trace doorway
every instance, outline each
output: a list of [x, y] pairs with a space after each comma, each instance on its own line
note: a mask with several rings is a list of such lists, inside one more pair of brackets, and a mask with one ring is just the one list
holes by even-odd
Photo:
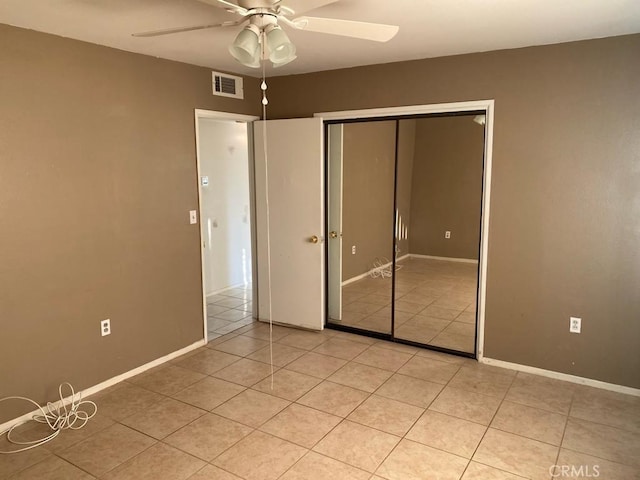
[[491, 161], [491, 129], [493, 100], [455, 104], [319, 114], [326, 121], [327, 149], [328, 274], [328, 327], [335, 328], [477, 358], [482, 358]]
[[254, 315], [253, 299], [254, 295], [255, 256], [253, 192], [253, 174], [251, 166], [251, 122], [256, 118], [200, 110], [196, 110], [196, 138], [198, 173], [199, 210], [201, 245], [204, 327], [205, 337], [207, 341], [235, 330], [252, 322]]

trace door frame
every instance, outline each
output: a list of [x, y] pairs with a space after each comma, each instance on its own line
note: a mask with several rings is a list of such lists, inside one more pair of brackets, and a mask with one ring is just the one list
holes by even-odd
[[483, 186], [482, 211], [479, 268], [477, 318], [476, 351], [476, 357], [479, 362], [484, 358], [484, 334], [486, 299], [486, 286], [489, 234], [490, 202], [492, 162], [494, 116], [495, 101], [491, 99], [448, 103], [365, 109], [315, 113], [314, 116], [319, 117], [326, 121], [367, 119], [366, 118], [401, 117], [405, 116], [433, 114], [478, 111], [485, 110], [485, 132]]
[[252, 288], [253, 292], [252, 309], [252, 315], [255, 319], [257, 302], [256, 287], [256, 239], [255, 216], [255, 190], [252, 125], [254, 121], [259, 120], [258, 116], [230, 113], [226, 112], [195, 109], [194, 114], [197, 178], [198, 216], [198, 221], [200, 252], [203, 323], [204, 337], [205, 343], [208, 342], [207, 313], [207, 306], [205, 280], [205, 263], [201, 220], [202, 216], [201, 173], [200, 144], [200, 119], [210, 119], [223, 121], [247, 123], [248, 154], [250, 206], [251, 255], [252, 269]]
[[[326, 293], [327, 297], [326, 308], [326, 313], [329, 317], [340, 320], [342, 315], [342, 221], [343, 187], [343, 139], [344, 129], [342, 124], [332, 124], [325, 130], [327, 137], [325, 141], [326, 150], [325, 157], [327, 164], [325, 168], [325, 188], [326, 196], [325, 200], [326, 224], [326, 237], [327, 246], [325, 255], [326, 259]], [[336, 179], [339, 183], [339, 207], [333, 212], [329, 209], [336, 204], [328, 199], [333, 199], [331, 188], [335, 188]], [[336, 239], [339, 245], [337, 249], [329, 248], [332, 241], [331, 233], [335, 227], [338, 234]], [[336, 170], [332, 168], [332, 161], [337, 155], [339, 159], [339, 172], [337, 180], [335, 174]], [[336, 211], [339, 211], [339, 225], [330, 225], [328, 220], [335, 218]], [[335, 275], [338, 281], [337, 288], [333, 287], [331, 273]], [[340, 127], [333, 135], [331, 127]], [[337, 297], [336, 303], [332, 304], [331, 299]], [[338, 313], [334, 308], [337, 304]], [[332, 291], [338, 294], [333, 296]], [[332, 253], [337, 251], [337, 255]]]

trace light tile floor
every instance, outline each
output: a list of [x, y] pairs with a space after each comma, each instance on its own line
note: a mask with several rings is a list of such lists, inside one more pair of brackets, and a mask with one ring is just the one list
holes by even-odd
[[229, 289], [219, 294], [207, 296], [207, 327], [209, 341], [218, 337], [229, 333], [253, 322], [252, 315], [252, 285], [248, 284], [241, 287]]
[[[395, 337], [427, 345], [432, 345], [469, 353], [474, 352], [476, 316], [477, 264], [455, 262], [411, 257], [398, 262], [401, 267], [396, 273]], [[374, 278], [368, 277], [343, 287], [343, 309], [341, 321], [330, 320], [330, 322], [382, 333], [391, 333], [391, 279], [380, 277]]]
[[[334, 331], [310, 332], [273, 327], [273, 380], [271, 374], [268, 325], [254, 322], [199, 349], [91, 397], [99, 406], [98, 414], [82, 431], [66, 431], [46, 446], [19, 455], [0, 455], [0, 480], [206, 480], [445, 479], [459, 480], [589, 478], [628, 480], [640, 478], [640, 398], [479, 364], [472, 360]], [[23, 433], [24, 437], [40, 433], [32, 424]]]

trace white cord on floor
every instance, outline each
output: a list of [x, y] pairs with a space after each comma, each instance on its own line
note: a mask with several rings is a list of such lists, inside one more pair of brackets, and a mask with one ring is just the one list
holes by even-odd
[[[4, 451], [0, 450], [0, 454], [10, 454], [22, 452], [42, 445], [54, 439], [62, 430], [67, 429], [77, 430], [83, 428], [87, 423], [97, 412], [97, 406], [93, 401], [82, 400], [82, 393], [76, 394], [71, 384], [64, 382], [59, 386], [60, 406], [56, 408], [53, 403], [47, 402], [46, 410], [34, 401], [28, 398], [19, 396], [11, 396], [0, 399], [0, 402], [11, 400], [21, 400], [29, 402], [36, 406], [41, 413], [40, 415], [35, 415], [29, 420], [17, 424], [1, 432], [0, 436], [6, 434], [9, 442], [16, 445], [27, 445], [24, 447], [9, 451]], [[53, 433], [42, 438], [31, 441], [20, 441], [11, 437], [15, 429], [25, 424], [30, 421], [48, 424]], [[66, 404], [63, 389], [66, 385], [71, 393], [69, 397], [71, 401], [68, 408]], [[93, 412], [90, 413], [80, 408], [85, 405], [89, 405], [93, 407]]]
[[369, 276], [372, 278], [379, 278], [377, 277], [386, 278], [390, 278], [392, 275], [392, 271], [391, 264], [387, 258], [383, 257], [381, 258], [377, 257], [373, 263], [373, 268], [369, 272]]

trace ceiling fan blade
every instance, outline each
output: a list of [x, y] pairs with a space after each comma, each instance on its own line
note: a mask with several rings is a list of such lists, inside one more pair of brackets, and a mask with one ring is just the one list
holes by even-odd
[[300, 15], [304, 13], [321, 7], [330, 4], [335, 3], [340, 0], [282, 0], [282, 8], [293, 11], [293, 15]]
[[198, 30], [221, 27], [226, 27], [239, 25], [243, 21], [233, 22], [232, 21], [218, 24], [214, 24], [193, 26], [157, 30], [137, 33], [133, 33], [132, 36], [137, 37], [152, 37], [165, 35]]
[[226, 0], [197, 0], [206, 4], [219, 7], [225, 7], [230, 10], [241, 15], [245, 16], [248, 12], [248, 10], [236, 4]]
[[392, 39], [396, 35], [399, 30], [398, 26], [371, 23], [328, 18], [312, 17], [300, 17], [293, 20], [294, 28], [310, 31], [350, 37], [382, 42], [386, 42]]

